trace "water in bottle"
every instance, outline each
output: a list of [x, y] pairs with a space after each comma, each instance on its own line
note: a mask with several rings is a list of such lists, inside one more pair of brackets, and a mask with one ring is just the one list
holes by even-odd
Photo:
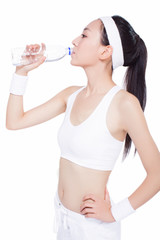
[[46, 58], [45, 62], [49, 62], [56, 61], [61, 59], [65, 56], [67, 55], [71, 55], [72, 51], [72, 48], [68, 47], [67, 48], [59, 45], [50, 45], [40, 44], [42, 45], [35, 44], [33, 48], [28, 45], [24, 48], [23, 47], [15, 48], [12, 49], [12, 63], [14, 66], [18, 66], [27, 65], [31, 64], [35, 62], [40, 58], [43, 56], [46, 56]]

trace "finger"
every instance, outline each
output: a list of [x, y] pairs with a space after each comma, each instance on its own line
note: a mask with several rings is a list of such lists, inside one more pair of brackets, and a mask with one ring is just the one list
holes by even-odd
[[95, 214], [94, 210], [91, 208], [86, 208], [82, 211], [81, 212], [82, 215], [91, 214]]
[[83, 203], [80, 207], [80, 211], [83, 211], [83, 209], [88, 208], [93, 208], [94, 204], [92, 201], [92, 203], [90, 202], [87, 202]]
[[22, 55], [26, 56], [30, 55], [30, 45], [26, 45], [26, 49], [25, 47], [23, 54], [21, 55], [24, 56]]
[[83, 201], [90, 200], [88, 199], [95, 201], [96, 201], [97, 198], [96, 197], [94, 194], [88, 194], [84, 196], [82, 200]]
[[31, 52], [32, 52], [33, 46], [33, 44], [29, 44], [31, 45], [28, 45], [28, 51]]
[[41, 45], [40, 54], [45, 55], [46, 47], [47, 46], [43, 43], [41, 43]]
[[42, 51], [45, 51], [46, 49], [46, 45], [43, 43], [41, 43], [42, 49]]
[[38, 59], [40, 60], [38, 60], [34, 63], [27, 65], [27, 67], [29, 70], [37, 68], [39, 66], [45, 61], [46, 57], [42, 56], [42, 57]]
[[26, 49], [24, 50], [29, 51], [29, 45], [26, 45]]
[[33, 47], [35, 49], [40, 49], [41, 46], [38, 44], [34, 44]]
[[110, 192], [106, 191], [105, 196], [105, 200], [106, 200], [109, 205], [110, 203], [110, 198], [109, 193]]
[[107, 186], [106, 184], [105, 191], [105, 200], [107, 198], [109, 193], [108, 192]]
[[33, 65], [35, 68], [42, 64], [45, 60], [46, 58], [47, 57], [43, 56], [42, 57], [38, 59], [34, 64], [33, 62]]
[[40, 45], [38, 44], [30, 44], [32, 45], [27, 45], [26, 48], [27, 53], [30, 53], [30, 55], [34, 54], [38, 52], [40, 48]]
[[40, 49], [41, 46], [37, 44], [34, 44], [32, 47], [32, 52], [34, 53], [38, 53]]
[[88, 213], [84, 215], [86, 218], [96, 218], [96, 214], [94, 213]]

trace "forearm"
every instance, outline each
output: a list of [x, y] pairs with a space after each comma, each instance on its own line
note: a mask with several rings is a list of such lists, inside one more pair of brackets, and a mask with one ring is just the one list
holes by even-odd
[[6, 120], [6, 125], [7, 129], [17, 129], [20, 122], [23, 117], [24, 113], [23, 106], [23, 96], [21, 96], [10, 94], [7, 107]]
[[153, 172], [149, 174], [147, 174], [147, 176], [143, 182], [136, 190], [132, 195], [127, 198], [124, 199], [118, 203], [113, 205], [111, 209], [112, 214], [115, 220], [118, 221], [122, 220], [123, 219], [134, 212], [135, 210], [145, 203], [155, 195], [160, 189], [160, 180], [159, 167], [157, 167], [157, 169]]
[[146, 136], [145, 139], [141, 140], [144, 144], [145, 147], [142, 146], [141, 148], [137, 147], [139, 152], [142, 163], [146, 172], [146, 177], [140, 186], [129, 196], [129, 200], [134, 209], [138, 208], [152, 198], [160, 189], [160, 154], [158, 149], [155, 143], [151, 137]]
[[25, 79], [23, 75], [22, 77], [21, 75], [19, 76], [13, 77], [10, 92], [11, 93], [9, 97], [6, 116], [6, 125], [7, 129], [11, 130], [15, 130], [20, 129], [31, 127], [38, 124], [45, 122], [62, 113], [65, 111], [66, 105], [61, 93], [44, 103], [40, 105], [25, 112], [24, 113], [23, 104], [23, 94], [25, 91], [25, 86], [26, 84], [21, 83], [21, 81], [25, 83]]
[[158, 172], [154, 174], [147, 174], [147, 176], [143, 182], [129, 198], [128, 198], [132, 206], [135, 210], [152, 198], [160, 189], [160, 175]]
[[32, 70], [37, 67], [45, 61], [44, 57], [40, 59], [36, 62], [36, 63], [24, 66], [22, 66], [16, 67], [16, 71], [13, 75], [10, 87], [10, 94], [8, 102], [6, 117], [6, 126], [7, 128], [12, 130], [19, 129], [27, 127], [34, 124], [32, 124], [32, 119], [27, 120], [27, 118], [24, 118], [23, 101], [23, 96], [26, 90], [28, 79], [28, 72]]

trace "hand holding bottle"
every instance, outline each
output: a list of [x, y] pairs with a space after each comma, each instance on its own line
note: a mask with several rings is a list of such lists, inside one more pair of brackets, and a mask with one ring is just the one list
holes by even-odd
[[41, 65], [44, 61], [47, 62], [51, 62], [59, 60], [63, 58], [64, 56], [73, 54], [72, 53], [72, 48], [69, 47], [67, 48], [60, 46], [53, 45], [49, 46], [47, 46], [43, 43], [40, 45], [36, 44], [32, 45], [27, 45], [26, 48], [16, 48], [12, 49], [12, 62], [16, 67], [16, 71], [13, 75], [13, 76], [10, 89], [10, 93], [14, 94], [15, 95], [20, 95], [20, 96], [24, 94], [26, 88], [28, 77], [28, 72], [36, 68]]
[[13, 48], [12, 51], [12, 61], [13, 65], [17, 66], [16, 70], [18, 74], [22, 74], [21, 73], [26, 75], [28, 72], [29, 71], [37, 67], [45, 61], [46, 62], [50, 62], [57, 61], [63, 58], [64, 56], [73, 54], [72, 53], [72, 48], [68, 47], [67, 48], [63, 46], [57, 45], [53, 45], [47, 46], [43, 43], [40, 45], [36, 44], [32, 45], [27, 45], [26, 48]]
[[16, 67], [16, 73], [19, 75], [27, 76], [28, 72], [36, 68], [42, 64], [45, 61], [46, 57], [44, 55], [46, 48], [44, 43], [42, 43], [41, 46], [37, 44], [31, 45], [27, 45], [25, 50], [24, 51], [21, 56], [21, 65]]

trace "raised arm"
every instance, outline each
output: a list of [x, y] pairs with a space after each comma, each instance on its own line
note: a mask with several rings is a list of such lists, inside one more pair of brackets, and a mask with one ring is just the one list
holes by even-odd
[[11, 94], [10, 94], [8, 102], [6, 120], [6, 125], [7, 129], [11, 130], [15, 130], [30, 127], [44, 122], [51, 119], [64, 112], [65, 112], [66, 106], [66, 100], [65, 100], [69, 91], [71, 87], [67, 88], [69, 89], [65, 89], [56, 95], [51, 99], [45, 103], [26, 112], [24, 112], [23, 105], [23, 96], [18, 96]]
[[[45, 103], [26, 112], [24, 112], [23, 103], [23, 95], [10, 94], [8, 102], [6, 117], [6, 125], [7, 129], [12, 130], [22, 129], [25, 128], [33, 126], [44, 122], [51, 119], [64, 112], [65, 112], [66, 108], [66, 103], [69, 96], [71, 94], [79, 88], [78, 86], [72, 86], [63, 90], [57, 94], [51, 99]], [[36, 68], [42, 64], [45, 60], [45, 57], [42, 56], [39, 60], [32, 64], [24, 66], [18, 67], [16, 69], [16, 76], [20, 78], [19, 80], [21, 80], [26, 76], [28, 75], [28, 72]], [[31, 45], [31, 47], [38, 46], [36, 45]]]

